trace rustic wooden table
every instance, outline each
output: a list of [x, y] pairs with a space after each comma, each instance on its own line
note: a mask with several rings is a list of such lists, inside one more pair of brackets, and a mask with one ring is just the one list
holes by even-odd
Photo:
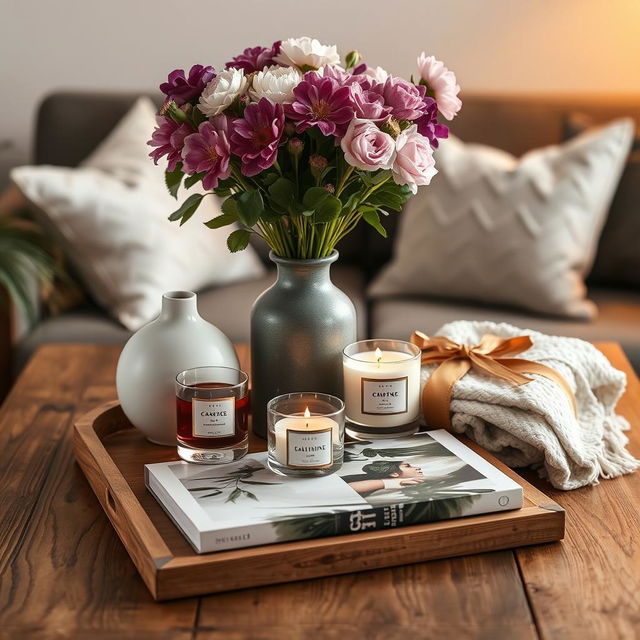
[[[567, 510], [567, 536], [563, 542], [349, 575], [247, 590], [157, 604], [152, 599], [73, 458], [71, 435], [74, 419], [92, 407], [115, 398], [114, 373], [120, 348], [82, 345], [52, 345], [41, 348], [21, 376], [0, 412], [0, 638], [182, 639], [191, 640], [382, 638], [494, 639], [549, 638], [611, 639], [640, 637], [640, 473], [568, 493], [553, 490], [543, 482], [533, 481]], [[599, 345], [609, 359], [629, 376], [628, 390], [618, 408], [632, 423], [630, 451], [640, 457], [640, 384], [617, 344]], [[242, 359], [246, 360], [247, 348], [240, 348]]]

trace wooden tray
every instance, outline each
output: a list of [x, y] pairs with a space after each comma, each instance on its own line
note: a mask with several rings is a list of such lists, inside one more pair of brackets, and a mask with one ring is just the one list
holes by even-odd
[[[386, 567], [559, 540], [564, 536], [564, 512], [561, 507], [472, 442], [462, 439], [465, 443], [524, 487], [524, 507], [519, 510], [373, 532], [300, 541], [206, 554], [196, 554], [144, 485], [144, 464], [178, 459], [175, 449], [151, 444], [129, 423], [117, 402], [110, 402], [87, 414], [75, 424], [74, 447], [77, 460], [153, 597], [162, 600]], [[264, 449], [264, 442], [257, 439], [250, 444], [252, 452]]]

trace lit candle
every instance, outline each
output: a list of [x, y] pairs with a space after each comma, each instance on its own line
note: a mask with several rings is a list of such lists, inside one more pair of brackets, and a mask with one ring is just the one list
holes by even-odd
[[282, 418], [275, 423], [275, 457], [278, 463], [289, 468], [324, 468], [333, 465], [333, 444], [340, 444], [340, 435], [339, 424], [331, 418], [322, 415], [312, 414], [307, 406], [303, 413]]
[[267, 436], [268, 464], [271, 469], [281, 475], [299, 477], [326, 476], [338, 470], [342, 466], [344, 449], [344, 402], [339, 398], [327, 394], [310, 392], [296, 392], [281, 395], [270, 400], [267, 406]]
[[414, 344], [393, 340], [366, 340], [349, 345], [345, 350], [343, 359], [344, 369], [345, 409], [347, 420], [354, 424], [347, 429], [355, 435], [385, 435], [385, 430], [389, 430], [388, 435], [403, 434], [401, 427], [407, 425], [414, 430], [420, 407], [420, 350]]

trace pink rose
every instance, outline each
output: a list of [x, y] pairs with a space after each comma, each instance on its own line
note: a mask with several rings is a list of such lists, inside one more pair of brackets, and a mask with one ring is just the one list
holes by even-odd
[[346, 133], [341, 142], [341, 147], [348, 163], [358, 169], [366, 171], [375, 171], [379, 169], [388, 169], [392, 168], [395, 151], [395, 143], [392, 137], [382, 131], [371, 121], [354, 118], [350, 123]]
[[460, 87], [457, 83], [455, 74], [446, 67], [443, 62], [439, 61], [433, 56], [426, 56], [423, 51], [417, 59], [418, 70], [420, 74], [422, 82], [432, 91], [440, 112], [447, 120], [452, 120], [461, 108], [462, 103], [458, 96]]
[[428, 185], [433, 177], [437, 172], [433, 155], [433, 151], [429, 143], [428, 139], [418, 133], [416, 125], [412, 125], [397, 136], [396, 143], [396, 154], [392, 169], [393, 179], [397, 184], [410, 186], [411, 190], [415, 194], [419, 185]]

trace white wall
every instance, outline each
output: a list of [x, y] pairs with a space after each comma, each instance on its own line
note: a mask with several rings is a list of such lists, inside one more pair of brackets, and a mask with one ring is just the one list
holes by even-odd
[[296, 35], [313, 35], [326, 43], [336, 43], [343, 53], [354, 47], [365, 53], [368, 61], [407, 76], [413, 71], [416, 54], [423, 49], [443, 59], [457, 74], [464, 91], [640, 93], [640, 0], [343, 0], [70, 0], [0, 0], [0, 185], [4, 184], [8, 167], [29, 161], [33, 117], [38, 100], [56, 88], [153, 89], [172, 69], [198, 62], [220, 66], [244, 47]]

